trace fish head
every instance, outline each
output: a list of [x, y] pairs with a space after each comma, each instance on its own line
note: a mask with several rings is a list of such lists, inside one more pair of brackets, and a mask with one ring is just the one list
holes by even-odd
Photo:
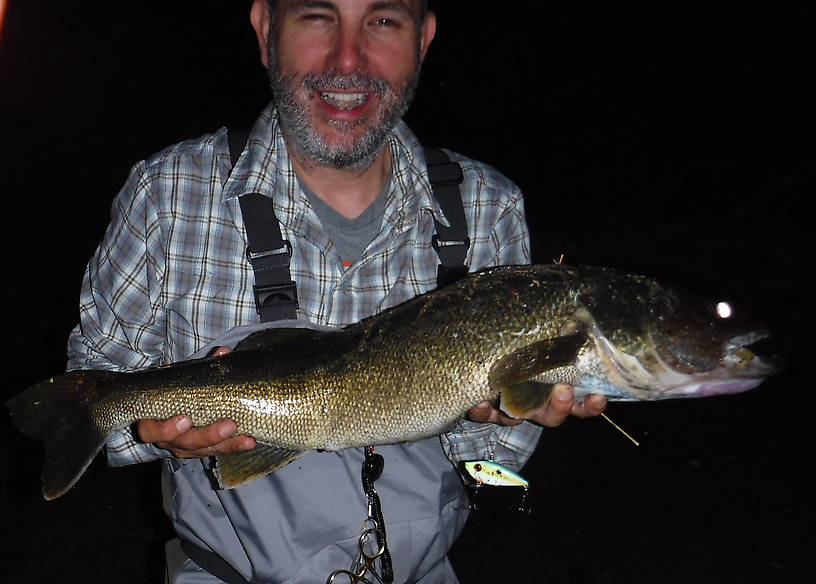
[[690, 293], [666, 286], [651, 278], [628, 274], [613, 274], [581, 292], [579, 316], [592, 340], [592, 353], [596, 364], [601, 363], [605, 374], [616, 388], [617, 399], [648, 400], [706, 396], [742, 392], [753, 388], [778, 370], [781, 362], [779, 356], [762, 348], [771, 346], [772, 334], [767, 328], [754, 322], [739, 311], [732, 302], [721, 300], [712, 302]]

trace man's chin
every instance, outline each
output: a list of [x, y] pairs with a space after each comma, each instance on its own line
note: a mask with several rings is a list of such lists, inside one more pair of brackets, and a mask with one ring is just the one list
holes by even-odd
[[306, 137], [300, 134], [294, 142], [288, 141], [292, 145], [303, 155], [317, 163], [339, 169], [350, 170], [364, 170], [370, 167], [380, 155], [387, 140], [388, 132], [367, 133], [361, 134], [359, 132], [339, 133], [335, 131], [323, 135], [319, 134]]
[[371, 167], [377, 159], [383, 148], [379, 148], [373, 151], [358, 151], [354, 150], [350, 151], [343, 150], [330, 152], [319, 161], [326, 165], [340, 170], [355, 171], [362, 171]]

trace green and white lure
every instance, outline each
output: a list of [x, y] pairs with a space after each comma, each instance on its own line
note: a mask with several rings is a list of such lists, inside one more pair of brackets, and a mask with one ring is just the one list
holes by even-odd
[[479, 484], [486, 484], [494, 486], [514, 486], [528, 488], [529, 484], [527, 480], [510, 469], [498, 463], [488, 460], [479, 460], [475, 461], [464, 462], [464, 466], [468, 474]]
[[475, 482], [471, 496], [471, 510], [478, 510], [475, 501], [479, 488], [483, 485], [506, 487], [523, 487], [523, 494], [517, 510], [528, 514], [532, 511], [527, 505], [527, 498], [529, 487], [529, 482], [516, 472], [502, 465], [491, 460], [478, 460], [461, 463], [465, 471]]

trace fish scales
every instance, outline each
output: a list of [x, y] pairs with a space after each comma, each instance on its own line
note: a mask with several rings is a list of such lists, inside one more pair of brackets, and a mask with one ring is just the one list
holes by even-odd
[[[720, 320], [682, 295], [652, 279], [602, 268], [554, 266], [504, 266], [470, 274], [458, 283], [421, 296], [335, 332], [310, 329], [272, 329], [251, 335], [225, 356], [188, 361], [133, 373], [73, 371], [29, 388], [8, 402], [18, 429], [45, 442], [48, 454], [42, 475], [45, 498], [60, 496], [75, 482], [109, 435], [140, 419], [190, 415], [197, 426], [228, 418], [235, 421], [239, 432], [254, 436], [260, 447], [246, 453], [218, 457], [219, 481], [232, 487], [277, 469], [311, 449], [329, 450], [416, 440], [442, 433], [456, 425], [475, 403], [500, 400], [505, 412], [521, 418], [546, 405], [553, 383], [574, 383], [577, 396], [600, 392], [614, 399], [661, 399], [740, 391], [754, 386], [775, 370], [769, 361], [751, 351], [750, 344], [768, 334], [760, 328]], [[71, 432], [81, 446], [71, 444]]]

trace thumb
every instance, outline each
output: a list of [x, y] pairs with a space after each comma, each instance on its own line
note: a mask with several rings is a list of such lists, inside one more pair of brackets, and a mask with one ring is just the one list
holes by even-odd
[[228, 354], [233, 350], [227, 346], [219, 346], [214, 349], [210, 354], [211, 356], [216, 357], [222, 356]]

